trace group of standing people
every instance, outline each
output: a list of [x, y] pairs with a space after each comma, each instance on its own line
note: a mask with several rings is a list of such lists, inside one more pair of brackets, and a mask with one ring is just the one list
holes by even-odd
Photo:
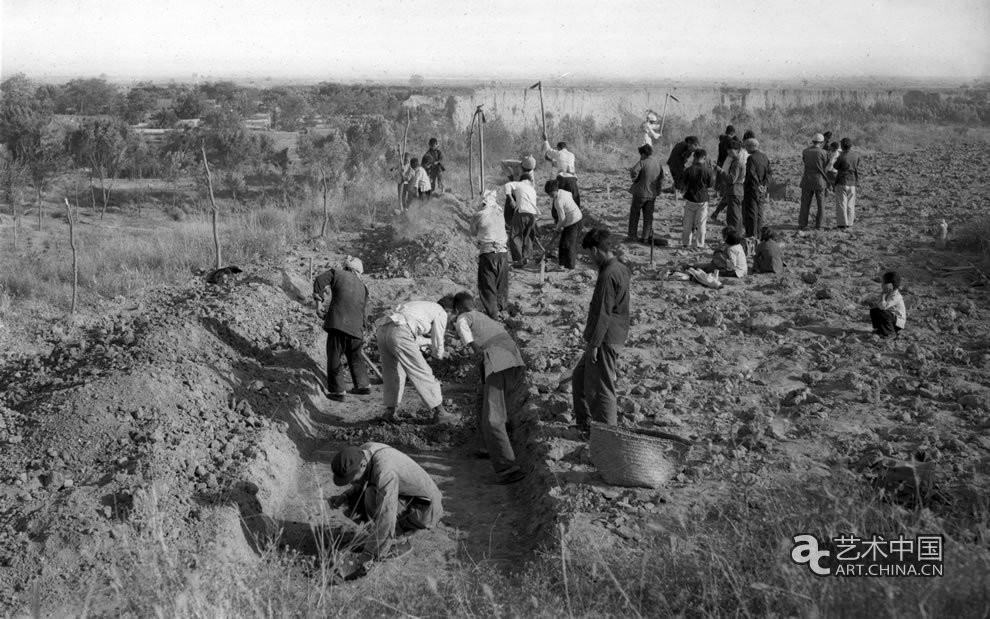
[[840, 229], [851, 227], [855, 222], [856, 188], [859, 183], [859, 171], [860, 155], [854, 148], [852, 140], [847, 137], [838, 142], [829, 142], [831, 131], [824, 134], [815, 134], [811, 140], [811, 145], [802, 152], [803, 172], [801, 183], [801, 198], [798, 224], [800, 229], [807, 229], [809, 225], [811, 205], [814, 198], [817, 208], [814, 225], [817, 230], [823, 226], [824, 204], [828, 192], [834, 192], [835, 199], [836, 227]]
[[442, 152], [439, 148], [439, 142], [437, 138], [429, 138], [428, 149], [421, 158], [412, 157], [403, 162], [404, 167], [399, 180], [399, 191], [402, 207], [407, 210], [413, 200], [427, 200], [433, 197], [433, 192], [443, 193], [444, 189], [443, 185], [442, 174], [445, 170]]

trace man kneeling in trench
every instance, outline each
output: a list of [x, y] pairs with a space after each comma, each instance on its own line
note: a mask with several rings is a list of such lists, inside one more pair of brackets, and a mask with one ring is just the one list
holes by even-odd
[[427, 472], [407, 455], [382, 443], [369, 442], [358, 447], [350, 446], [337, 453], [332, 461], [333, 481], [336, 486], [351, 486], [346, 492], [328, 499], [331, 508], [341, 507], [346, 515], [358, 523], [370, 522], [358, 562], [365, 567], [371, 562], [397, 558], [411, 552], [411, 545], [407, 537], [417, 530], [433, 528], [443, 515], [440, 490]]

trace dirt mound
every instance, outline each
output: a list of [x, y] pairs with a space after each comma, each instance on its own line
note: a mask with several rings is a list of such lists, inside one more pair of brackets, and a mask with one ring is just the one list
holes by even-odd
[[450, 277], [454, 279], [468, 279], [477, 267], [477, 252], [469, 236], [471, 207], [447, 193], [436, 199], [416, 202], [393, 221], [389, 234], [383, 241], [379, 268], [374, 272], [384, 277]]

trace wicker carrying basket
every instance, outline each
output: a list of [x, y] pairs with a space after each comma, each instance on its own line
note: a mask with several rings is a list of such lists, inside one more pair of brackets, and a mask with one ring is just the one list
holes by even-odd
[[679, 458], [675, 444], [671, 441], [653, 437], [592, 421], [590, 443], [592, 460], [601, 473], [606, 482], [612, 485], [638, 487], [657, 488], [673, 477], [677, 471], [676, 460]]

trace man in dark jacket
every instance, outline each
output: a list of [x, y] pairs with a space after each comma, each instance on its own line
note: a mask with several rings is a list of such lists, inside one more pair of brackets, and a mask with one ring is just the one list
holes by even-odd
[[750, 138], [744, 141], [744, 146], [749, 154], [746, 164], [746, 173], [744, 185], [743, 210], [743, 221], [746, 239], [754, 239], [763, 224], [763, 212], [767, 191], [771, 184], [772, 176], [769, 159], [759, 148], [759, 142], [754, 138]]
[[811, 146], [805, 149], [802, 154], [804, 171], [800, 185], [802, 191], [799, 216], [799, 229], [805, 229], [808, 225], [812, 198], [816, 199], [817, 209], [815, 223], [815, 228], [820, 229], [822, 224], [824, 195], [827, 185], [826, 169], [828, 162], [828, 155], [823, 148], [825, 138], [821, 133], [813, 136]]
[[430, 138], [428, 145], [428, 149], [421, 159], [429, 177], [433, 191], [437, 193], [443, 193], [443, 189], [442, 172], [446, 170], [442, 162], [443, 156], [439, 148], [439, 144], [437, 138]]
[[572, 391], [576, 422], [580, 430], [589, 432], [591, 420], [617, 426], [616, 377], [617, 360], [628, 334], [630, 322], [630, 272], [613, 254], [608, 229], [598, 228], [588, 231], [581, 246], [588, 251], [592, 261], [600, 269], [589, 309], [588, 321], [583, 335], [587, 348], [572, 373]]
[[673, 180], [675, 193], [683, 190], [683, 184], [682, 180], [685, 169], [691, 160], [691, 156], [698, 147], [698, 138], [695, 136], [687, 136], [673, 147], [667, 161], [671, 176]]
[[740, 238], [743, 236], [742, 213], [741, 207], [744, 194], [745, 168], [741, 158], [742, 150], [742, 142], [737, 138], [733, 138], [729, 145], [728, 155], [722, 165], [716, 169], [718, 180], [723, 188], [722, 198], [716, 210], [712, 215], [713, 220], [717, 219], [717, 215], [722, 209], [726, 209], [726, 225], [736, 230]]
[[725, 130], [725, 133], [719, 136], [718, 153], [716, 164], [720, 169], [723, 165], [731, 149], [731, 142], [736, 136], [736, 132], [734, 126], [728, 125]]
[[859, 176], [858, 167], [860, 160], [860, 154], [854, 151], [851, 139], [843, 137], [840, 143], [841, 151], [834, 165], [836, 172], [835, 194], [836, 200], [836, 224], [838, 228], [844, 229], [853, 225], [855, 217], [856, 189], [859, 183]]
[[327, 397], [337, 401], [344, 401], [345, 395], [341, 358], [345, 357], [350, 370], [353, 386], [349, 393], [360, 395], [370, 394], [368, 370], [361, 353], [363, 344], [364, 322], [368, 297], [368, 289], [361, 277], [363, 265], [359, 259], [348, 256], [341, 267], [329, 270], [318, 276], [314, 282], [314, 295], [319, 307], [318, 311], [324, 319], [323, 329], [327, 332]]
[[639, 226], [640, 213], [642, 213], [643, 227], [643, 234], [638, 236], [639, 242], [653, 242], [653, 219], [656, 199], [661, 191], [663, 179], [663, 169], [659, 161], [653, 157], [653, 149], [648, 143], [639, 147], [640, 160], [629, 170], [633, 183], [630, 191], [632, 198], [630, 209], [626, 242], [632, 242], [636, 240]]

